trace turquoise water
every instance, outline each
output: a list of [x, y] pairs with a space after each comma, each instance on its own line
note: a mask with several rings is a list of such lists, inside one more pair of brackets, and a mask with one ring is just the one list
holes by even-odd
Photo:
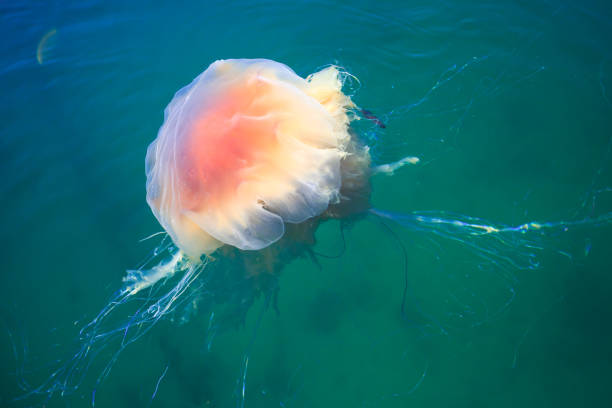
[[[0, 406], [90, 407], [95, 389], [95, 407], [245, 407], [582, 406], [610, 404], [612, 261], [608, 258], [612, 237], [609, 216], [612, 206], [612, 52], [612, 12], [606, 2], [562, 1], [499, 1], [335, 2], [315, 1], [205, 2], [29, 2], [0, 5], [2, 117], [0, 128], [1, 265]], [[282, 61], [303, 77], [330, 63], [340, 65], [360, 80], [346, 85], [356, 104], [376, 114], [387, 128], [364, 119], [355, 126], [378, 164], [418, 155], [420, 164], [399, 169], [394, 176], [373, 176], [372, 206], [393, 213], [435, 212], [430, 216], [466, 220], [461, 214], [488, 220], [489, 224], [555, 223], [541, 231], [474, 238], [466, 227], [386, 221], [385, 228], [373, 214], [356, 221], [344, 231], [345, 251], [338, 222], [324, 223], [318, 231], [315, 252], [340, 256], [288, 260], [278, 280], [277, 306], [266, 309], [265, 295], [253, 299], [240, 287], [209, 308], [193, 293], [188, 302], [123, 351], [102, 383], [97, 381], [117, 344], [112, 342], [100, 352], [73, 393], [47, 399], [51, 373], [79, 349], [78, 331], [96, 316], [122, 284], [126, 269], [135, 268], [159, 241], [141, 239], [161, 230], [145, 201], [144, 155], [163, 120], [163, 109], [177, 91], [217, 59], [258, 57]], [[215, 311], [244, 297], [254, 303], [244, 306], [245, 322]], [[221, 292], [221, 286], [203, 285], [201, 295]], [[401, 310], [405, 282], [408, 286], [404, 315]], [[220, 320], [225, 330], [208, 330]], [[33, 389], [41, 393], [19, 399]]]

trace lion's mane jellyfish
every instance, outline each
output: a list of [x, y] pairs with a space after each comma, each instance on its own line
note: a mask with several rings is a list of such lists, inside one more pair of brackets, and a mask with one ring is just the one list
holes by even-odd
[[[265, 294], [265, 307], [274, 300], [278, 287], [275, 278], [288, 262], [299, 256], [310, 256], [316, 262], [315, 233], [320, 223], [330, 219], [340, 220], [341, 226], [356, 219], [370, 217], [397, 239], [403, 251], [405, 284], [401, 309], [403, 315], [408, 296], [407, 250], [389, 222], [441, 239], [459, 243], [483, 262], [509, 275], [508, 296], [500, 310], [510, 304], [514, 295], [511, 271], [538, 267], [537, 253], [543, 249], [542, 240], [546, 231], [553, 230], [558, 234], [578, 226], [610, 225], [610, 212], [597, 217], [554, 222], [529, 222], [516, 226], [488, 223], [478, 218], [440, 211], [415, 211], [401, 214], [370, 208], [371, 176], [390, 175], [405, 165], [420, 162], [416, 157], [399, 158], [393, 163], [372, 165], [369, 149], [350, 125], [353, 120], [365, 118], [381, 129], [386, 127], [371, 111], [358, 108], [342, 89], [350, 74], [335, 66], [330, 66], [305, 78], [300, 77], [286, 65], [266, 59], [218, 60], [175, 95], [165, 111], [164, 122], [146, 154], [147, 200], [155, 216], [167, 234], [151, 256], [124, 278], [125, 284], [95, 318], [79, 331], [80, 348], [39, 387], [31, 390], [32, 395], [74, 392], [81, 385], [92, 362], [102, 349], [114, 351], [98, 377], [93, 392], [106, 377], [123, 349], [146, 333], [163, 317], [178, 314], [180, 306], [197, 303], [211, 315], [207, 335], [209, 344], [217, 331], [244, 321], [248, 309], [259, 295]], [[249, 356], [246, 352], [240, 379], [242, 400]], [[440, 332], [445, 332], [444, 324], [422, 313]], [[487, 319], [496, 316], [487, 310]], [[172, 282], [167, 290], [164, 282]]]
[[355, 106], [349, 97], [342, 93], [343, 75], [334, 65], [303, 79], [283, 64], [268, 60], [224, 60], [215, 62], [189, 85], [178, 92], [165, 111], [165, 120], [156, 139], [149, 147], [146, 158], [147, 200], [156, 217], [180, 250], [193, 260], [212, 253], [225, 244], [243, 250], [260, 250], [281, 239], [287, 230], [316, 217], [336, 217], [368, 209], [370, 160], [367, 148], [361, 145], [349, 128], [350, 117], [349, 110]]
[[[299, 256], [310, 255], [314, 258], [315, 231], [320, 223], [328, 219], [344, 220], [366, 214], [370, 206], [370, 177], [373, 172], [388, 172], [402, 166], [404, 162], [392, 164], [391, 168], [372, 169], [369, 148], [360, 141], [349, 125], [361, 112], [342, 89], [349, 74], [332, 65], [303, 79], [284, 64], [264, 59], [218, 60], [176, 94], [165, 110], [163, 124], [146, 153], [147, 201], [167, 235], [149, 257], [137, 269], [127, 271], [124, 285], [94, 319], [80, 330], [80, 349], [43, 384], [31, 392], [47, 394], [73, 392], [80, 386], [98, 350], [107, 349], [114, 342], [116, 350], [98, 377], [93, 393], [107, 376], [122, 350], [145, 334], [163, 317], [180, 314], [181, 307], [197, 301], [199, 312], [206, 308], [211, 315], [208, 337], [220, 330], [240, 323], [254, 299], [264, 292], [267, 305], [277, 290], [275, 278], [287, 262]], [[173, 275], [177, 275], [168, 289], [162, 289]], [[210, 312], [216, 305], [229, 310]]]

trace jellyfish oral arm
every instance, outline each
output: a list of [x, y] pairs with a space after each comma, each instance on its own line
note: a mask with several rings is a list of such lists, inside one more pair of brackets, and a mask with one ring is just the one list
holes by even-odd
[[408, 156], [401, 159], [395, 162], [379, 165], [372, 169], [372, 174], [376, 174], [393, 175], [395, 171], [407, 164], [417, 164], [421, 160], [417, 157]]
[[153, 285], [162, 279], [172, 276], [180, 268], [179, 264], [184, 256], [183, 252], [179, 250], [173, 256], [170, 260], [164, 263], [161, 263], [149, 269], [141, 270], [128, 270], [127, 273], [123, 280], [127, 284], [124, 289], [124, 294], [133, 295]]

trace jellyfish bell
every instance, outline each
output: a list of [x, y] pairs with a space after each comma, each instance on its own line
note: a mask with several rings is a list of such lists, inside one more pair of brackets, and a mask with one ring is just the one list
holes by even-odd
[[[297, 225], [314, 218], [337, 218], [368, 208], [370, 159], [368, 150], [350, 129], [351, 111], [355, 106], [349, 97], [342, 92], [344, 74], [333, 65], [303, 79], [284, 64], [264, 59], [217, 60], [190, 84], [177, 92], [165, 111], [165, 119], [156, 139], [148, 148], [146, 160], [147, 188], [147, 201], [156, 217], [180, 250], [193, 260], [212, 253], [223, 245], [229, 245], [240, 250], [260, 250], [280, 240], [289, 225]], [[293, 234], [309, 236], [308, 228], [291, 228]]]

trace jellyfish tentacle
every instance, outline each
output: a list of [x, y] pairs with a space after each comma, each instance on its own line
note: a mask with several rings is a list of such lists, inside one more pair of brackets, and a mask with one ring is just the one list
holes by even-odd
[[378, 219], [379, 223], [394, 239], [400, 248], [402, 253], [403, 265], [404, 285], [402, 295], [402, 300], [400, 308], [400, 312], [403, 319], [409, 322], [422, 330], [424, 329], [415, 322], [413, 322], [408, 319], [406, 311], [406, 305], [408, 297], [409, 296], [417, 312], [438, 327], [438, 328], [443, 335], [449, 334], [442, 324], [434, 317], [424, 312], [421, 307], [413, 292], [410, 290], [409, 279], [408, 254], [405, 246], [403, 242], [397, 234], [384, 220], [385, 219], [379, 217]]
[[[560, 233], [583, 227], [592, 227], [603, 226], [612, 224], [612, 211], [595, 217], [590, 217], [578, 219], [544, 222], [532, 221], [517, 225], [493, 224], [479, 218], [441, 211], [416, 211], [409, 213], [395, 213], [372, 208], [368, 212], [382, 219], [389, 219], [400, 225], [419, 231], [429, 232], [446, 239], [458, 242], [471, 250], [477, 255], [500, 266], [505, 269], [510, 268], [517, 270], [534, 269], [539, 268], [538, 254], [549, 246], [544, 239], [548, 231], [554, 231]], [[571, 255], [556, 248], [557, 253], [571, 258]]]
[[[516, 286], [520, 281], [520, 277], [517, 273], [523, 271], [531, 271], [540, 269], [546, 253], [569, 258], [573, 263], [579, 256], [588, 256], [590, 242], [587, 237], [587, 249], [571, 244], [577, 241], [563, 238], [568, 234], [581, 234], [595, 227], [609, 228], [612, 223], [612, 212], [593, 217], [544, 222], [532, 221], [517, 225], [511, 225], [489, 222], [479, 218], [439, 211], [416, 211], [408, 213], [394, 213], [371, 208], [368, 212], [380, 220], [390, 221], [412, 232], [421, 233], [426, 241], [436, 243], [444, 253], [443, 241], [450, 250], [455, 246], [466, 251], [469, 256], [466, 260], [468, 264], [474, 263], [475, 268], [468, 272], [457, 281], [448, 289], [449, 303], [461, 308], [460, 312], [450, 312], [446, 314], [452, 321], [444, 320], [444, 325], [449, 329], [457, 329], [467, 324], [472, 328], [499, 318], [508, 310], [516, 297]], [[476, 281], [470, 276], [477, 273], [490, 273], [499, 278], [494, 282], [502, 295], [491, 299], [495, 304], [494, 308], [484, 300], [478, 300], [480, 304], [473, 304], [478, 289]], [[435, 260], [442, 267], [445, 261], [439, 256], [440, 251], [436, 251]], [[454, 324], [453, 320], [457, 320], [460, 324]]]
[[182, 261], [185, 256], [182, 251], [178, 250], [169, 261], [156, 265], [150, 269], [144, 269], [128, 270], [127, 275], [123, 278], [123, 282], [127, 283], [123, 290], [130, 295], [134, 295], [143, 290], [155, 284], [160, 280], [171, 276], [180, 269], [179, 263]]
[[418, 164], [421, 160], [417, 157], [411, 156], [407, 156], [397, 161], [390, 163], [375, 166], [372, 170], [372, 174], [378, 174], [389, 175], [389, 176], [393, 175], [395, 171], [401, 168], [407, 164]]
[[340, 251], [336, 254], [328, 255], [330, 254], [324, 254], [320, 252], [312, 250], [312, 253], [317, 256], [330, 259], [339, 258], [345, 253], [346, 249], [345, 227], [343, 223], [341, 221], [340, 226], [340, 231], [342, 247], [341, 247]]
[[[146, 264], [135, 270], [129, 270], [123, 281], [127, 283], [112, 296], [107, 305], [79, 330], [79, 347], [71, 356], [58, 366], [44, 382], [35, 388], [30, 388], [20, 399], [27, 398], [36, 395], [42, 395], [49, 399], [55, 394], [67, 395], [76, 392], [81, 386], [92, 364], [99, 360], [103, 350], [113, 350], [110, 357], [97, 377], [91, 396], [91, 405], [96, 406], [96, 392], [108, 376], [117, 360], [124, 349], [150, 331], [161, 319], [170, 314], [181, 304], [189, 300], [187, 290], [195, 290], [194, 285], [207, 265], [207, 258], [202, 262], [194, 262], [174, 247], [166, 248], [162, 241], [163, 252], [155, 249], [147, 264], [154, 263], [152, 267], [146, 269]], [[164, 293], [162, 288], [170, 277], [182, 271], [182, 276]], [[131, 312], [126, 320], [122, 319], [120, 311], [129, 310], [130, 305], [136, 305], [135, 311]], [[154, 264], [156, 260], [167, 252], [172, 255], [170, 259]]]

